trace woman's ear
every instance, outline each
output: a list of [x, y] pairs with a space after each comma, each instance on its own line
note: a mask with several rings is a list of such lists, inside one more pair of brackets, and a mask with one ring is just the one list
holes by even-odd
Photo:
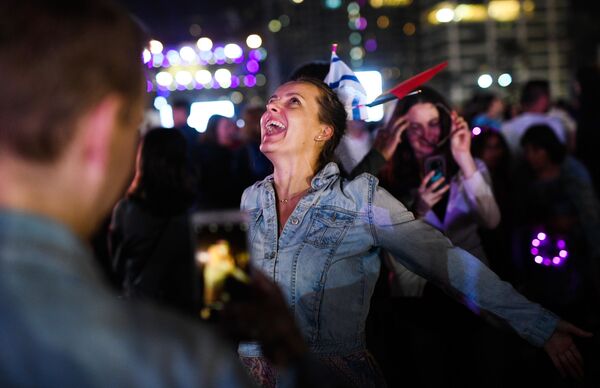
[[333, 135], [333, 128], [330, 126], [326, 125], [322, 125], [319, 134], [313, 139], [318, 142], [325, 141], [329, 140]]

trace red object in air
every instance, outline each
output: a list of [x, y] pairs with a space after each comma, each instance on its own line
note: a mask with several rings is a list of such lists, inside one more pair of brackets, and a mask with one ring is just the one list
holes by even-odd
[[387, 92], [386, 94], [393, 94], [396, 98], [400, 99], [407, 95], [407, 94], [428, 81], [439, 72], [444, 69], [448, 65], [447, 60], [414, 76], [402, 82]]

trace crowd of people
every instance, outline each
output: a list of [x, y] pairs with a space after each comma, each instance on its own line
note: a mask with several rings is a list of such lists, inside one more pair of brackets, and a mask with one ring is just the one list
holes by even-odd
[[[460, 109], [429, 86], [394, 103], [386, 122], [370, 124], [347, 117], [347, 108], [324, 80], [328, 65], [308, 63], [272, 92], [264, 107], [248, 107], [241, 113], [242, 129], [230, 118], [214, 114], [202, 134], [187, 125], [189, 101], [172, 101], [175, 128], [152, 128], [137, 140], [146, 100], [140, 54], [147, 39], [139, 25], [120, 8], [104, 0], [80, 3], [6, 0], [0, 10], [12, 17], [0, 26], [0, 48], [0, 68], [7, 74], [0, 110], [4, 123], [0, 128], [0, 330], [5, 346], [0, 348], [0, 386], [161, 386], [368, 387], [400, 386], [429, 387], [543, 385], [555, 387], [596, 386], [599, 381], [600, 275], [600, 208], [595, 171], [587, 170], [595, 162], [592, 91], [599, 78], [583, 72], [577, 104], [553, 104], [547, 81], [533, 80], [523, 84], [518, 105], [492, 94], [476, 95]], [[190, 220], [193, 213], [241, 207], [248, 216], [249, 280], [235, 290], [214, 322], [200, 320], [202, 287], [197, 270]], [[40, 60], [23, 67], [35, 45]]]

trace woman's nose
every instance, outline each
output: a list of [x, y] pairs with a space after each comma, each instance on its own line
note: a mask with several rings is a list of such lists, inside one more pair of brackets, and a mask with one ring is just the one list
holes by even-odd
[[274, 112], [278, 112], [279, 108], [276, 100], [271, 100], [273, 101], [268, 102], [266, 106], [267, 110], [270, 111]]

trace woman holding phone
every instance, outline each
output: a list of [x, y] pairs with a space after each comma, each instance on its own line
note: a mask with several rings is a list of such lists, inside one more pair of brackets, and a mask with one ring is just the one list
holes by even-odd
[[[312, 353], [335, 374], [345, 380], [348, 386], [363, 387], [385, 386], [385, 381], [365, 345], [365, 323], [373, 290], [380, 270], [379, 250], [384, 247], [408, 268], [469, 302], [502, 318], [524, 338], [534, 345], [543, 346], [560, 370], [581, 373], [580, 356], [571, 335], [587, 336], [585, 332], [562, 320], [540, 306], [528, 301], [466, 251], [455, 247], [440, 232], [414, 217], [402, 204], [378, 186], [377, 178], [365, 173], [350, 181], [341, 179], [338, 166], [330, 161], [345, 129], [346, 111], [334, 92], [319, 80], [307, 78], [281, 85], [268, 100], [267, 109], [261, 120], [261, 150], [274, 164], [274, 174], [246, 189], [242, 197], [242, 208], [250, 214], [249, 234], [252, 263], [280, 286]], [[278, 378], [262, 354], [260, 343], [241, 343], [239, 351], [243, 363], [262, 386], [275, 386]]]
[[443, 97], [431, 88], [423, 88], [421, 93], [407, 97], [399, 101], [391, 117], [390, 122], [404, 115], [409, 124], [394, 155], [380, 173], [381, 185], [388, 190], [419, 218], [441, 231], [457, 246], [461, 247], [487, 264], [477, 229], [481, 227], [492, 230], [500, 222], [500, 213], [491, 188], [491, 179], [485, 164], [480, 160], [474, 159], [470, 151], [471, 134], [466, 121], [450, 110]]

